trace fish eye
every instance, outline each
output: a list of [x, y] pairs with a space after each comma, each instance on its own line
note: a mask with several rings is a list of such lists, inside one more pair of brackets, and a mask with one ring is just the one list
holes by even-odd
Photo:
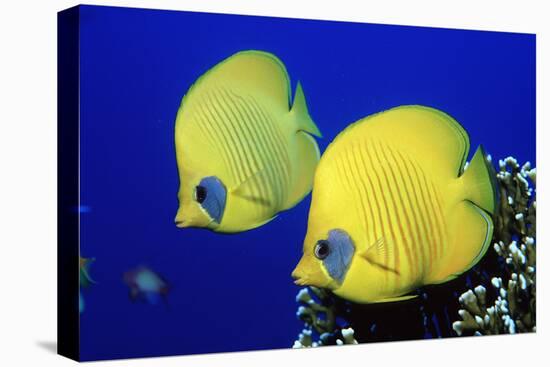
[[316, 244], [316, 245], [314, 249], [314, 256], [321, 260], [325, 259], [329, 254], [330, 252], [329, 242], [326, 240], [319, 240]]
[[195, 187], [195, 200], [199, 203], [203, 203], [206, 198], [207, 194], [207, 190], [206, 187], [199, 185]]

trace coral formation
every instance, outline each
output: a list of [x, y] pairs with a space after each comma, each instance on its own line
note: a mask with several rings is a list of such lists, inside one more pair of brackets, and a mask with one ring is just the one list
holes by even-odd
[[536, 331], [536, 198], [535, 189], [530, 187], [529, 180], [536, 188], [536, 168], [531, 169], [529, 161], [521, 167], [514, 158], [509, 157], [499, 162], [500, 170], [497, 175], [500, 191], [500, 208], [495, 218], [494, 249], [502, 266], [502, 274], [495, 274], [491, 280], [494, 302], [489, 308], [487, 304], [487, 287], [480, 285], [467, 291], [460, 296], [459, 301], [463, 308], [458, 311], [462, 320], [453, 323], [453, 328], [458, 335], [481, 335], [529, 332]]
[[[354, 337], [354, 331], [351, 327], [347, 327], [347, 322], [339, 315], [341, 307], [345, 304], [339, 302], [329, 291], [313, 287], [307, 287], [300, 290], [295, 300], [300, 304], [297, 313], [297, 317], [306, 324], [299, 337], [294, 343], [293, 348], [315, 347], [319, 346], [332, 345], [358, 344]], [[318, 339], [314, 340], [315, 335], [318, 335]]]

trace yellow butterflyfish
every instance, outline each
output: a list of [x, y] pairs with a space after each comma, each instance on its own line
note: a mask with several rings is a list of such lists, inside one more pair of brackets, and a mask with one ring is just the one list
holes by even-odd
[[313, 136], [322, 136], [309, 115], [301, 85], [297, 85], [292, 107], [289, 103], [291, 88], [285, 65], [274, 55], [266, 52], [252, 50], [239, 52], [219, 63], [198, 79], [183, 98], [177, 114], [175, 129], [175, 143], [180, 182], [179, 205], [175, 220], [177, 227], [203, 227], [220, 232], [239, 232], [257, 227], [271, 220], [281, 211], [291, 208], [299, 202], [311, 191], [314, 171], [320, 158], [318, 146]]
[[477, 150], [468, 166], [464, 169], [470, 146], [468, 135], [458, 122], [448, 115], [436, 109], [420, 106], [402, 106], [364, 118], [351, 125], [338, 135], [323, 154], [315, 174], [307, 232], [303, 247], [303, 255], [292, 275], [296, 284], [328, 288], [342, 298], [359, 303], [389, 302], [416, 297], [410, 293], [424, 285], [442, 283], [452, 279], [469, 269], [482, 258], [490, 244], [493, 230], [492, 216], [497, 202], [494, 174], [481, 145]]

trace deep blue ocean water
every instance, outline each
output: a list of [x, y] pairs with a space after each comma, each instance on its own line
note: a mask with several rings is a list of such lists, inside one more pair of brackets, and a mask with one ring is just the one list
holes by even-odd
[[[240, 50], [257, 49], [275, 53], [286, 65], [294, 88], [298, 79], [302, 83], [311, 115], [325, 137], [319, 141], [321, 151], [348, 124], [367, 115], [402, 104], [422, 104], [441, 109], [456, 118], [468, 131], [473, 149], [481, 142], [495, 160], [509, 155], [535, 163], [535, 35], [317, 21], [83, 6], [80, 13], [81, 153], [81, 203], [90, 209], [81, 215], [81, 256], [97, 258], [89, 273], [97, 283], [83, 292], [87, 307], [81, 317], [81, 357], [85, 360], [291, 347], [302, 325], [296, 318], [295, 296], [299, 288], [293, 284], [290, 274], [299, 259], [306, 228], [310, 197], [263, 227], [235, 235], [225, 235], [197, 229], [177, 229], [173, 222], [177, 207], [178, 177], [173, 138], [175, 116], [182, 97], [194, 80], [223, 59]], [[149, 266], [171, 284], [166, 304], [131, 303], [122, 273], [141, 265]]]

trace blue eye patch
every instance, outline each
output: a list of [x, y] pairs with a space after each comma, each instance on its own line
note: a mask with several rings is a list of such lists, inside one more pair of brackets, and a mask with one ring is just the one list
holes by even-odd
[[340, 283], [342, 283], [349, 268], [355, 249], [352, 239], [344, 230], [337, 229], [329, 231], [327, 242], [329, 246], [329, 254], [323, 259], [323, 263], [329, 275]]
[[225, 187], [221, 181], [215, 176], [211, 176], [202, 179], [195, 189], [195, 199], [212, 219], [217, 223], [221, 223], [225, 208], [227, 192]]

